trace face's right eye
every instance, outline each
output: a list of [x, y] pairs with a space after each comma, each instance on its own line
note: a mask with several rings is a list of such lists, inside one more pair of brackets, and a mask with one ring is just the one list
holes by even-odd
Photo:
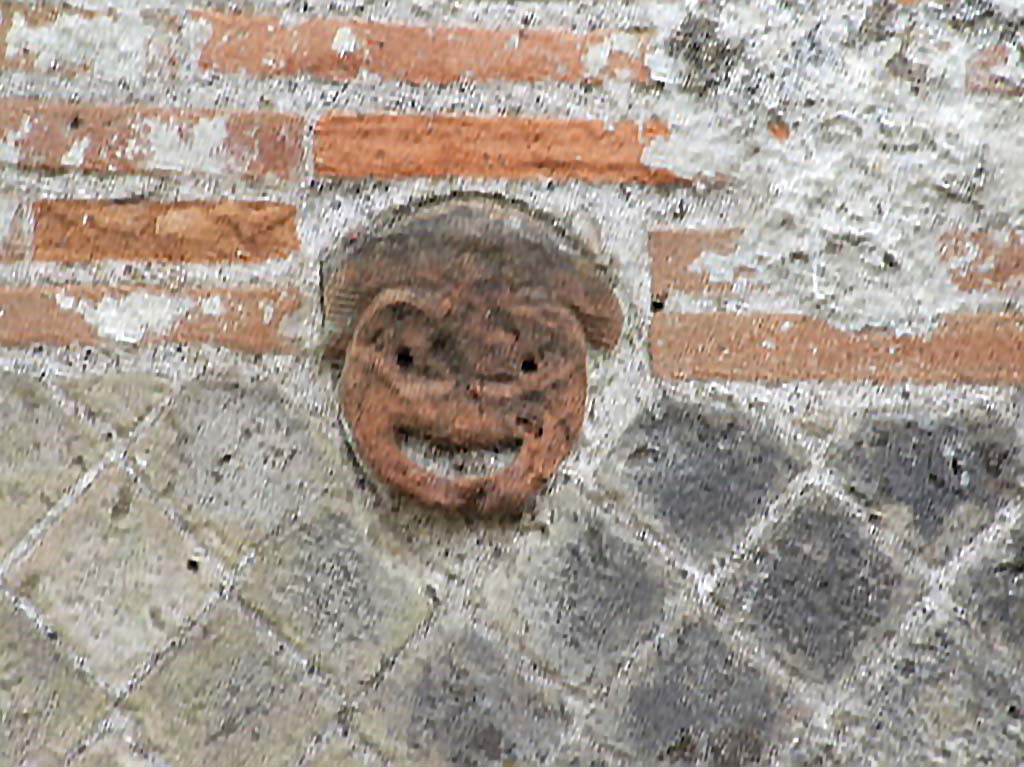
[[397, 351], [395, 357], [396, 364], [401, 368], [406, 369], [411, 367], [414, 362], [414, 357], [408, 346], [400, 346]]

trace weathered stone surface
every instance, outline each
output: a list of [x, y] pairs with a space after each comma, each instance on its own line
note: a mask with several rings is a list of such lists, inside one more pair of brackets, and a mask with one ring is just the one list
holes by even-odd
[[836, 442], [830, 450], [831, 465], [844, 479], [848, 489], [865, 503], [885, 511], [883, 515], [891, 517], [903, 510], [909, 511], [910, 519], [903, 532], [909, 542], [932, 561], [944, 560], [973, 534], [991, 520], [996, 509], [1014, 492], [1020, 495], [1023, 472], [1015, 435], [1010, 427], [991, 422], [884, 417], [866, 421], [850, 435]]
[[103, 474], [46, 534], [36, 550], [9, 576], [13, 587], [31, 600], [60, 634], [88, 661], [89, 669], [115, 688], [123, 688], [152, 653], [162, 648], [214, 593], [216, 581], [212, 568], [200, 566], [194, 548], [155, 506], [144, 489], [116, 468]]
[[523, 678], [514, 653], [509, 653], [461, 621], [449, 621], [436, 627], [425, 643], [401, 659], [380, 690], [368, 701], [357, 723], [391, 759], [400, 764], [449, 764], [470, 767], [508, 763], [543, 764], [554, 754], [571, 721], [563, 703], [553, 689], [538, 686]]
[[309, 741], [339, 711], [339, 702], [286, 648], [231, 603], [220, 603], [177, 651], [152, 673], [127, 698], [124, 705], [138, 716], [147, 739], [177, 767], [204, 765], [211, 767], [234, 767], [241, 764], [274, 766], [295, 763]]
[[[1024, 524], [1020, 524], [1003, 545], [962, 574], [953, 591], [954, 598], [967, 609], [968, 621], [989, 646], [999, 647], [1024, 667], [1024, 574]], [[1024, 701], [1020, 707], [1024, 713]]]
[[800, 760], [783, 761], [784, 765], [816, 764], [858, 767], [865, 765], [1017, 765], [1024, 750], [1024, 683], [1018, 670], [1008, 671], [991, 666], [984, 656], [984, 641], [967, 645], [958, 629], [935, 625], [901, 648], [864, 682], [859, 698], [849, 698], [834, 715], [835, 732], [828, 742], [805, 749]]
[[886, 616], [899, 593], [899, 577], [894, 564], [860, 533], [851, 520], [845, 517], [839, 502], [816, 492], [802, 497], [791, 517], [752, 558], [745, 574], [724, 590], [724, 601], [734, 602], [768, 628], [773, 645], [781, 642], [781, 648], [796, 667], [797, 673], [814, 678], [832, 678], [845, 672], [857, 646]]
[[355, 738], [339, 738], [333, 739], [317, 752], [309, 763], [309, 767], [366, 767], [367, 763], [360, 756], [355, 746]]
[[776, 722], [791, 704], [787, 696], [747, 662], [735, 656], [712, 626], [696, 620], [668, 633], [641, 666], [632, 670], [629, 678], [612, 691], [606, 708], [594, 723], [599, 737], [611, 737], [643, 764], [732, 766], [754, 764], [768, 757], [775, 734]]
[[485, 586], [483, 597], [485, 607], [510, 636], [519, 636], [532, 653], [560, 675], [577, 684], [607, 681], [641, 638], [653, 630], [663, 613], [665, 597], [671, 581], [663, 568], [655, 564], [651, 554], [613, 532], [599, 519], [583, 512], [581, 519], [569, 520], [568, 493], [562, 493], [560, 508], [561, 517], [555, 520], [549, 535], [531, 542], [523, 541], [512, 562], [503, 564]]
[[234, 564], [266, 535], [333, 491], [333, 465], [306, 421], [289, 410], [277, 390], [267, 386], [246, 387], [227, 383], [194, 383], [185, 387], [175, 403], [138, 447], [135, 455], [157, 492], [169, 497], [201, 540]]
[[7, 553], [43, 515], [100, 457], [100, 441], [82, 425], [63, 413], [41, 385], [31, 379], [10, 374], [0, 374], [0, 472], [0, 557]]
[[0, 765], [18, 765], [47, 751], [60, 756], [78, 740], [86, 735], [105, 713], [109, 704], [101, 691], [63, 658], [51, 642], [19, 611], [6, 598], [0, 604]]
[[239, 592], [242, 598], [266, 616], [282, 632], [301, 647], [353, 694], [376, 673], [382, 659], [398, 650], [430, 614], [430, 601], [396, 564], [374, 552], [367, 538], [355, 529], [344, 508], [323, 507], [304, 520], [279, 541], [265, 548], [247, 570]]
[[802, 466], [775, 434], [732, 406], [685, 403], [664, 400], [654, 413], [642, 414], [626, 433], [607, 470], [631, 477], [641, 491], [651, 498], [655, 520], [697, 557], [709, 558], [728, 549], [738, 531], [766, 509]]
[[169, 382], [159, 377], [140, 374], [122, 374], [124, 375], [92, 376], [67, 380], [60, 385], [68, 395], [82, 404], [89, 419], [99, 418], [103, 423], [112, 427], [118, 436], [127, 436], [150, 411], [166, 396], [170, 389]]
[[153, 767], [156, 762], [134, 751], [121, 734], [109, 734], [92, 743], [86, 750], [71, 762], [71, 767]]

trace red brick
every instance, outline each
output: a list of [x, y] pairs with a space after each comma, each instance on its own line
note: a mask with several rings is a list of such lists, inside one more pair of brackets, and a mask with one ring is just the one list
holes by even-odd
[[321, 118], [315, 132], [315, 167], [318, 174], [348, 178], [430, 177], [455, 176], [486, 178], [576, 180], [598, 183], [627, 183], [663, 184], [688, 182], [668, 170], [649, 168], [642, 160], [643, 150], [656, 138], [669, 134], [663, 123], [620, 122], [612, 128], [599, 121], [542, 118], [392, 115], [356, 115], [336, 113]]
[[[281, 76], [308, 75], [325, 80], [344, 81], [364, 72], [386, 79], [422, 84], [449, 84], [462, 79], [476, 81], [559, 81], [577, 83], [614, 77], [643, 82], [650, 78], [644, 60], [648, 39], [646, 35], [598, 31], [583, 35], [560, 30], [500, 29], [407, 26], [334, 18], [315, 18], [288, 25], [276, 17], [197, 11], [193, 15], [209, 23], [213, 31], [199, 58], [202, 67], [228, 73], [242, 72], [259, 76]], [[627, 45], [612, 44], [622, 38]]]
[[299, 174], [302, 165], [303, 123], [297, 116], [267, 112], [252, 113], [202, 110], [178, 111], [154, 108], [44, 102], [5, 98], [0, 101], [0, 147], [21, 166], [53, 170], [78, 169], [91, 172], [236, 175], [294, 180]]
[[294, 353], [298, 348], [283, 326], [301, 309], [301, 300], [295, 291], [272, 288], [168, 290], [157, 286], [125, 286], [66, 285], [62, 286], [0, 286], [0, 345], [19, 347], [39, 344], [60, 346], [83, 345], [182, 343], [200, 343], [254, 353]]
[[801, 315], [720, 313], [655, 314], [651, 330], [651, 357], [653, 373], [664, 378], [745, 380], [771, 383], [798, 380], [934, 384], [1015, 385], [1024, 384], [1024, 317], [988, 314], [947, 316], [936, 330], [927, 336], [902, 335], [876, 330], [853, 332], [836, 328], [821, 320]]
[[964, 290], [999, 290], [1024, 288], [1024, 231], [1012, 231], [1000, 237], [986, 232], [973, 232], [958, 231], [947, 234], [943, 239], [941, 251], [943, 259], [949, 263], [953, 281]]
[[230, 201], [161, 203], [100, 200], [43, 200], [35, 204], [34, 258], [38, 260], [80, 262], [110, 259], [186, 262], [215, 262], [256, 261], [287, 257], [299, 247], [294, 206], [276, 203]]
[[1003, 43], [979, 51], [971, 57], [967, 64], [966, 71], [965, 85], [968, 91], [1011, 97], [1018, 97], [1024, 95], [1024, 79], [1010, 80], [998, 74], [993, 70], [1008, 63], [1010, 51], [1009, 47]]
[[729, 283], [712, 282], [708, 273], [694, 269], [695, 262], [703, 255], [710, 252], [726, 255], [734, 252], [742, 230], [734, 229], [699, 229], [650, 231], [648, 238], [648, 244], [651, 261], [651, 290], [655, 299], [664, 301], [672, 291], [682, 291], [697, 295], [720, 295], [732, 293], [733, 285]]

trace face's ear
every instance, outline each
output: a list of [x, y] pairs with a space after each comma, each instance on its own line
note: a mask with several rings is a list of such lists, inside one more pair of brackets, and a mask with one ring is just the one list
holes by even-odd
[[577, 268], [575, 276], [577, 283], [571, 290], [566, 290], [563, 295], [558, 297], [573, 310], [580, 322], [589, 343], [601, 349], [609, 350], [615, 347], [621, 334], [623, 319], [621, 307], [612, 289], [594, 270]]
[[323, 266], [321, 272], [324, 321], [325, 327], [319, 352], [322, 359], [330, 363], [342, 362], [350, 343], [360, 315], [373, 299], [385, 286], [372, 278], [360, 262], [350, 262], [332, 271], [328, 263]]

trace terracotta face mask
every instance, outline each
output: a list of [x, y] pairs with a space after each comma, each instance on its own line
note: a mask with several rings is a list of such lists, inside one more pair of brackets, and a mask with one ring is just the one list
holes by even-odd
[[583, 422], [587, 393], [586, 360], [588, 343], [610, 349], [620, 334], [622, 315], [616, 298], [589, 263], [581, 247], [547, 223], [511, 205], [484, 198], [456, 198], [422, 207], [356, 239], [353, 246], [326, 265], [324, 301], [328, 327], [324, 350], [327, 360], [344, 360], [340, 388], [343, 410], [361, 458], [380, 479], [429, 507], [496, 514], [514, 513], [545, 485], [574, 446]]

